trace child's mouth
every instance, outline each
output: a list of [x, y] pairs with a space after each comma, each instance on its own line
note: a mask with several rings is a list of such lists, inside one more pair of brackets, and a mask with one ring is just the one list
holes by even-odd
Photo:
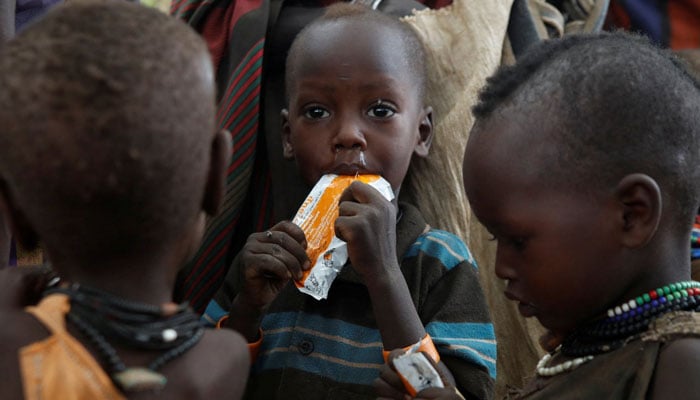
[[520, 302], [518, 304], [518, 309], [521, 315], [526, 318], [534, 316], [536, 313], [536, 309], [532, 304]]
[[537, 312], [537, 308], [533, 304], [525, 302], [510, 292], [506, 290], [504, 294], [509, 300], [514, 301], [518, 303], [518, 309], [521, 315], [526, 318], [534, 316]]

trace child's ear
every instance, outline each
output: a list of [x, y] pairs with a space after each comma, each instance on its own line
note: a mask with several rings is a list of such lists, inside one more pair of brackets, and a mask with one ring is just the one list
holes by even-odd
[[432, 144], [433, 136], [432, 107], [428, 106], [423, 111], [423, 115], [419, 124], [418, 131], [419, 129], [419, 140], [414, 150], [415, 155], [423, 158], [428, 156], [431, 145]]
[[286, 109], [281, 110], [282, 135], [283, 155], [284, 159], [290, 160], [294, 159], [294, 150], [290, 140], [291, 133], [290, 129], [289, 120], [289, 111]]
[[[5, 181], [0, 178], [0, 212], [5, 218], [5, 223], [8, 226], [13, 237], [24, 249], [33, 250], [39, 245], [39, 239], [38, 235], [21, 209], [17, 207], [16, 203], [7, 186]], [[7, 264], [7, 260], [3, 263]]]
[[223, 201], [225, 190], [227, 170], [230, 164], [233, 145], [231, 135], [227, 130], [223, 129], [216, 133], [212, 141], [211, 148], [210, 164], [209, 169], [203, 202], [203, 210], [210, 215], [215, 215], [218, 211]]
[[629, 248], [637, 248], [643, 246], [649, 242], [656, 232], [660, 223], [662, 204], [661, 191], [656, 181], [647, 175], [637, 173], [626, 176], [620, 180], [615, 190], [617, 198], [622, 206], [623, 229], [622, 236], [623, 245]]

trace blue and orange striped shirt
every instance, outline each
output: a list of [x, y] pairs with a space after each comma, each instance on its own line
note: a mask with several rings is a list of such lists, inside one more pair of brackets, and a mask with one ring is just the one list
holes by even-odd
[[[382, 339], [374, 317], [368, 291], [352, 268], [347, 265], [333, 284], [328, 299], [319, 301], [299, 292], [293, 284], [288, 285], [271, 305], [262, 322], [263, 340], [258, 357], [252, 368], [246, 398], [255, 399], [293, 398], [306, 399], [356, 399], [375, 398], [372, 386], [382, 364]], [[397, 226], [397, 254], [403, 254], [400, 265], [419, 316], [434, 342], [442, 360], [452, 372], [461, 392], [482, 399], [492, 398], [496, 367], [496, 345], [494, 329], [490, 319], [475, 262], [466, 245], [456, 235], [436, 229], [425, 230], [426, 224], [419, 211], [411, 206], [402, 204], [403, 215]], [[224, 285], [207, 308], [204, 318], [212, 323], [225, 314], [236, 294], [239, 274], [235, 262]]]

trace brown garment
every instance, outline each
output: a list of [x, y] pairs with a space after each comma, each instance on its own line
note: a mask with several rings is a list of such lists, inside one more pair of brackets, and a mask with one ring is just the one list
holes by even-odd
[[589, 399], [594, 400], [609, 399], [641, 400], [646, 399], [660, 351], [664, 345], [676, 339], [688, 337], [700, 337], [700, 313], [679, 311], [667, 314], [656, 320], [647, 332], [633, 338], [623, 347], [609, 353], [598, 355], [592, 360], [571, 371], [550, 377], [536, 377], [519, 393], [512, 393], [506, 398], [535, 400], [552, 399]]

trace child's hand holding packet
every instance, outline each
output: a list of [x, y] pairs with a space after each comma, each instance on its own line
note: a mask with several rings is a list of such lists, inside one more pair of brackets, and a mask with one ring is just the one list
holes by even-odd
[[393, 359], [393, 364], [409, 394], [413, 396], [425, 389], [433, 387], [444, 388], [444, 385], [437, 371], [432, 365], [426, 356], [424, 352], [414, 352], [409, 350], [405, 353]]
[[304, 273], [302, 280], [294, 282], [299, 290], [317, 299], [323, 299], [327, 297], [331, 284], [346, 262], [348, 257], [346, 243], [335, 236], [335, 229], [334, 225], [339, 213], [339, 199], [344, 190], [354, 181], [358, 180], [374, 187], [389, 201], [393, 200], [393, 191], [389, 183], [379, 175], [343, 175], [327, 174], [320, 179], [311, 191], [297, 212], [293, 222], [304, 231], [307, 241], [307, 252], [312, 268]]

